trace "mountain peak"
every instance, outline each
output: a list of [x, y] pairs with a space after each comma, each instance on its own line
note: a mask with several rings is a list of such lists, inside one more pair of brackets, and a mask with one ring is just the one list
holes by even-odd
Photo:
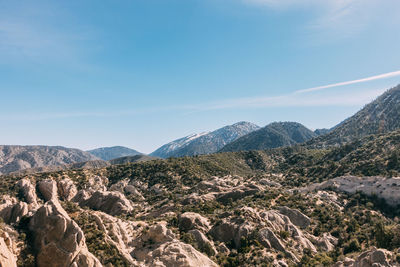
[[171, 157], [190, 156], [204, 154], [208, 154], [216, 152], [224, 146], [240, 137], [260, 128], [258, 126], [249, 122], [242, 121], [231, 125], [228, 125], [211, 132], [205, 132], [198, 134], [193, 134], [176, 140], [164, 145], [149, 155], [166, 158]]
[[273, 122], [263, 128], [259, 129], [239, 138], [233, 142], [228, 144], [223, 148], [222, 148], [221, 152], [235, 151], [262, 150], [266, 149], [293, 145], [298, 143], [302, 143], [316, 136], [316, 134], [301, 124], [296, 122]]

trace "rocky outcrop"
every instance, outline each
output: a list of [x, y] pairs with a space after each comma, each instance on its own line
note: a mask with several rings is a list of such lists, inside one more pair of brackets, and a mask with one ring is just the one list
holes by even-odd
[[396, 206], [400, 204], [400, 178], [369, 177], [344, 176], [328, 180], [322, 183], [314, 184], [302, 189], [302, 191], [308, 191], [330, 189], [335, 189], [335, 190], [352, 194], [357, 192], [361, 192], [367, 195], [375, 195], [380, 198], [384, 199], [390, 205]]
[[278, 209], [281, 214], [288, 216], [291, 222], [295, 225], [301, 228], [305, 228], [309, 226], [311, 222], [311, 220], [310, 218], [299, 211], [295, 209], [291, 209], [287, 207], [283, 206], [284, 207], [279, 207]]
[[181, 242], [176, 239], [174, 234], [166, 227], [165, 223], [160, 223], [150, 227], [148, 231], [144, 231], [137, 241], [136, 248], [133, 252], [134, 257], [139, 261], [141, 265], [150, 266], [171, 266], [175, 267], [182, 266], [202, 266], [206, 267], [211, 266], [218, 266], [206, 256], [195, 249], [190, 245]]
[[0, 200], [0, 218], [2, 218], [5, 223], [12, 224], [20, 221], [20, 220], [23, 216], [27, 215], [29, 211], [29, 207], [27, 203], [20, 201], [19, 201], [15, 198], [5, 195], [7, 196], [2, 196]]
[[340, 201], [338, 196], [336, 192], [331, 192], [320, 190], [317, 191], [312, 193], [308, 193], [308, 195], [315, 199], [316, 199], [316, 204], [319, 205], [326, 204], [330, 204], [334, 206], [340, 210], [343, 210], [344, 203], [341, 203], [344, 201]]
[[143, 222], [137, 222], [122, 220], [102, 212], [96, 211], [89, 212], [94, 218], [98, 227], [104, 234], [105, 238], [105, 242], [110, 244], [117, 249], [120, 255], [128, 262], [133, 265], [137, 262], [135, 260], [131, 255], [133, 248], [134, 242], [137, 238], [139, 232], [140, 233], [147, 224]]
[[96, 267], [102, 266], [100, 262], [87, 250], [84, 234], [77, 224], [73, 221], [63, 209], [56, 199], [52, 199], [39, 209], [31, 219], [29, 225], [30, 232], [32, 231], [34, 239], [34, 247], [36, 250], [36, 264], [40, 267], [66, 267], [73, 266]]
[[24, 198], [27, 203], [32, 205], [35, 206], [37, 205], [37, 197], [35, 188], [30, 181], [31, 180], [25, 179], [21, 179], [17, 184], [17, 185], [20, 189], [21, 194]]
[[208, 219], [204, 217], [199, 214], [192, 212], [185, 212], [179, 216], [179, 229], [183, 231], [188, 231], [193, 229], [197, 229], [206, 232], [210, 229], [210, 227]]
[[56, 181], [50, 179], [46, 179], [39, 182], [38, 183], [38, 187], [39, 191], [43, 197], [45, 201], [48, 201], [53, 199], [57, 199], [58, 195], [57, 194], [57, 185]]
[[221, 202], [234, 201], [243, 198], [247, 196], [253, 195], [264, 190], [261, 187], [254, 184], [249, 184], [245, 186], [233, 187], [230, 191], [222, 193], [218, 195], [217, 200]]
[[253, 195], [264, 190], [264, 186], [262, 186], [257, 182], [253, 181], [249, 182], [244, 180], [243, 177], [228, 175], [230, 176], [218, 177], [212, 177], [211, 179], [198, 183], [195, 187], [197, 192], [192, 194], [190, 199], [185, 199], [185, 202], [202, 202], [211, 200], [216, 199], [221, 202], [225, 203], [228, 201], [234, 201], [241, 198], [248, 196]]
[[343, 267], [347, 266], [352, 267], [381, 267], [398, 266], [392, 262], [391, 261], [392, 256], [392, 252], [388, 251], [384, 249], [380, 249], [372, 248], [371, 250], [361, 253], [355, 260], [349, 259], [347, 259], [344, 261], [337, 262], [334, 266], [335, 267]]
[[86, 206], [92, 209], [102, 211], [111, 215], [116, 215], [127, 214], [131, 212], [133, 208], [130, 202], [122, 193], [115, 191], [110, 192], [108, 191], [96, 191], [88, 199], [84, 199], [78, 203], [82, 206]]
[[208, 258], [208, 257], [194, 249], [192, 246], [175, 240], [173, 241], [162, 244], [157, 248], [149, 253], [144, 260], [144, 264], [148, 266], [161, 266], [170, 267], [191, 266], [214, 267], [219, 266]]
[[216, 194], [214, 193], [210, 193], [202, 195], [200, 195], [197, 193], [193, 193], [187, 196], [182, 199], [182, 203], [183, 205], [196, 204], [212, 201], [214, 201], [216, 198]]
[[234, 223], [227, 220], [223, 220], [223, 221], [213, 226], [209, 233], [214, 239], [223, 242], [227, 243], [230, 242], [235, 239], [235, 236], [237, 232], [237, 228], [238, 226]]
[[129, 180], [128, 179], [124, 179], [114, 184], [110, 187], [110, 191], [118, 191], [127, 195], [131, 195], [132, 196], [137, 200], [144, 200], [144, 198], [138, 189], [133, 185], [129, 184]]
[[[302, 232], [297, 226], [293, 224], [288, 216], [281, 214], [278, 210], [258, 211], [252, 208], [246, 207], [240, 210], [240, 218], [232, 216], [216, 223], [208, 233], [216, 240], [226, 243], [233, 242], [238, 249], [241, 245], [242, 239], [248, 239], [249, 237], [256, 236], [261, 244], [267, 248], [282, 252], [289, 256], [294, 261], [298, 261], [298, 257], [295, 255], [301, 256], [304, 249], [308, 249], [315, 254], [318, 251], [309, 238], [309, 235]], [[284, 232], [286, 236], [285, 239], [279, 235]]]
[[207, 255], [212, 256], [216, 255], [218, 252], [215, 247], [213, 243], [200, 231], [196, 229], [192, 230], [191, 229], [188, 233], [192, 235], [195, 241], [198, 248], [202, 251], [206, 253]]
[[324, 251], [328, 252], [334, 250], [335, 247], [338, 243], [338, 238], [333, 237], [330, 233], [322, 233], [324, 234], [320, 237], [316, 237], [312, 235], [307, 235], [307, 236], [313, 244], [321, 250]]
[[13, 241], [8, 234], [8, 233], [0, 229], [0, 266], [3, 267], [17, 267], [17, 262], [16, 264], [17, 259], [16, 255], [14, 253], [14, 246]]
[[97, 176], [93, 176], [88, 178], [88, 182], [86, 185], [86, 189], [96, 191], [106, 191], [109, 181], [107, 177]]
[[68, 178], [64, 178], [57, 183], [58, 191], [58, 195], [63, 199], [69, 201], [73, 199], [76, 195], [78, 192], [78, 191], [75, 185], [72, 180]]
[[280, 240], [275, 234], [273, 231], [268, 228], [264, 228], [259, 231], [259, 241], [264, 247], [269, 248], [273, 248], [279, 251], [284, 252], [286, 251], [286, 249], [284, 245]]

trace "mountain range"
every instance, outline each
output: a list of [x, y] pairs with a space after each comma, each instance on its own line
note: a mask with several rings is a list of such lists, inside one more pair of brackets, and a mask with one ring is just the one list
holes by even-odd
[[57, 146], [30, 146], [8, 145], [0, 145], [0, 174], [8, 173], [30, 168], [36, 168], [48, 166], [53, 166], [70, 164], [95, 160], [99, 159], [91, 154], [78, 149], [68, 148]]
[[[214, 131], [191, 135], [171, 142], [151, 153], [149, 158], [128, 158], [143, 154], [135, 150], [123, 146], [105, 147], [86, 151], [58, 146], [14, 146], [6, 145], [0, 146], [0, 175], [28, 169], [32, 171], [43, 171], [67, 168], [92, 167], [98, 167], [116, 163], [150, 159], [189, 156], [222, 152], [261, 150], [295, 145], [303, 143], [308, 147], [319, 148], [341, 145], [372, 134], [386, 133], [400, 128], [400, 85], [390, 89], [352, 116], [330, 129], [318, 129], [313, 132], [301, 124], [294, 122], [274, 122], [262, 128], [250, 122], [241, 122], [223, 127]], [[107, 162], [114, 159], [121, 159], [111, 163]]]
[[190, 156], [215, 153], [221, 149], [227, 144], [239, 138], [260, 128], [259, 126], [249, 122], [239, 122], [232, 125], [226, 126], [211, 132], [207, 132], [203, 133], [190, 135], [180, 139], [171, 142], [161, 147], [149, 155], [164, 158], [175, 157]]

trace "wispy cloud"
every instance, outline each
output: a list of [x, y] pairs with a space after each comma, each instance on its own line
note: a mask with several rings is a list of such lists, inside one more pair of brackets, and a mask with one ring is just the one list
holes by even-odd
[[354, 90], [350, 90], [337, 94], [337, 92], [328, 92], [328, 94], [313, 94], [327, 89], [363, 83], [400, 76], [400, 70], [387, 73], [349, 81], [342, 82], [321, 86], [298, 90], [293, 92], [293, 93], [269, 97], [254, 97], [234, 99], [227, 100], [188, 107], [197, 110], [205, 110], [241, 108], [281, 107], [328, 106], [353, 106], [366, 104], [384, 92], [385, 89]]
[[305, 89], [299, 90], [294, 93], [304, 93], [316, 91], [320, 91], [321, 90], [330, 88], [343, 86], [355, 84], [368, 82], [376, 80], [385, 79], [393, 77], [400, 76], [400, 70], [396, 71], [378, 75], [373, 76], [365, 78], [349, 81], [337, 83], [321, 86]]
[[280, 107], [299, 107], [360, 106], [366, 104], [374, 99], [385, 91], [385, 88], [360, 90], [343, 90], [339, 93], [335, 90], [326, 90], [337, 87], [343, 87], [356, 84], [363, 83], [400, 76], [400, 71], [395, 71], [387, 73], [354, 80], [298, 90], [291, 93], [275, 96], [245, 97], [247, 98], [228, 99], [205, 103], [190, 105], [161, 106], [155, 107], [138, 108], [134, 110], [115, 110], [109, 111], [105, 110], [101, 111], [65, 112], [30, 113], [7, 115], [0, 116], [0, 121], [12, 120], [21, 121], [49, 120], [54, 119], [65, 119], [89, 117], [96, 118], [106, 118], [132, 116], [161, 112], [177, 111], [190, 113], [195, 112], [230, 109], [246, 109]]
[[195, 111], [231, 109], [261, 108], [276, 107], [316, 107], [339, 106], [357, 106], [365, 104], [371, 101], [384, 92], [384, 89], [371, 89], [373, 90], [351, 92], [347, 92], [339, 95], [338, 94], [322, 95], [315, 95], [297, 94], [295, 93], [270, 97], [255, 97], [235, 99], [226, 100], [218, 102], [208, 103], [198, 105], [188, 106], [185, 108]]

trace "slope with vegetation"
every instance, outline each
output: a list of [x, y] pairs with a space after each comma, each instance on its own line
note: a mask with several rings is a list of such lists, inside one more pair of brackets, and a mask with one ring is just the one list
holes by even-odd
[[320, 147], [338, 145], [353, 141], [372, 134], [381, 134], [400, 129], [400, 85], [395, 86], [380, 96], [374, 101], [370, 103], [354, 115], [337, 125], [328, 133], [310, 141], [309, 144], [315, 147]]
[[280, 147], [289, 146], [307, 141], [316, 136], [316, 134], [299, 123], [293, 122], [274, 122], [258, 130], [248, 134], [240, 138], [235, 141], [228, 144], [220, 150], [222, 152], [245, 151], [254, 150], [261, 150]]

